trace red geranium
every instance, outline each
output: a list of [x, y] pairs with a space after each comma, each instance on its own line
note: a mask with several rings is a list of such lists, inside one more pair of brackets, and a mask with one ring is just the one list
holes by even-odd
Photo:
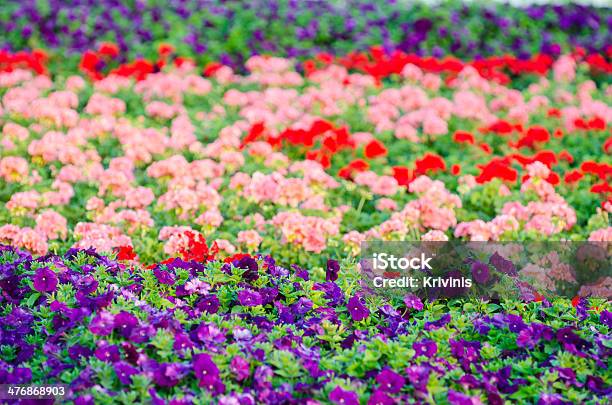
[[434, 172], [446, 170], [446, 164], [443, 158], [436, 154], [431, 153], [427, 153], [420, 159], [416, 160], [415, 164], [416, 168], [415, 171], [417, 175], [426, 174], [430, 171]]
[[370, 159], [384, 156], [387, 154], [387, 150], [383, 143], [378, 140], [374, 139], [367, 144], [365, 148], [365, 156]]

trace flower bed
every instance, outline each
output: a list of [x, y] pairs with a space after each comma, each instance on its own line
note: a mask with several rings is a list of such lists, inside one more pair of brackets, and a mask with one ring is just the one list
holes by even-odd
[[50, 255], [34, 260], [29, 254], [7, 247], [0, 247], [0, 265], [3, 271], [2, 356], [0, 375], [5, 383], [69, 383], [68, 399], [77, 404], [131, 402], [150, 397], [152, 403], [206, 403], [215, 399], [222, 404], [287, 403], [386, 404], [416, 402], [444, 402], [459, 404], [518, 402], [559, 403], [566, 401], [585, 403], [603, 401], [609, 396], [610, 360], [610, 331], [612, 323], [609, 301], [593, 299], [543, 301], [539, 303], [457, 301], [424, 303], [414, 296], [392, 303], [362, 296], [357, 286], [358, 275], [353, 267], [328, 261], [326, 274], [312, 274], [299, 266], [281, 267], [270, 257], [256, 259], [246, 256], [223, 261], [185, 261], [177, 257], [146, 268], [134, 263], [110, 259], [90, 251], [71, 249], [61, 256]]
[[277, 56], [307, 58], [322, 52], [342, 55], [354, 51], [366, 51], [370, 46], [383, 44], [387, 51], [395, 50], [438, 57], [453, 55], [465, 58], [511, 54], [524, 58], [539, 53], [555, 56], [579, 46], [590, 52], [609, 52], [611, 8], [571, 4], [516, 7], [498, 2], [471, 2], [447, 1], [435, 7], [424, 2], [349, 0], [341, 1], [183, 1], [170, 5], [143, 2], [89, 1], [62, 2], [9, 0], [0, 12], [0, 28], [6, 33], [0, 41], [1, 48], [14, 51], [37, 47], [49, 50], [55, 55], [55, 70], [65, 70], [67, 59], [74, 61], [84, 51], [95, 48], [102, 40], [117, 43], [122, 52], [128, 52], [123, 61], [141, 56], [152, 58], [157, 44], [170, 43], [184, 56], [195, 57], [201, 63], [219, 60], [235, 68], [241, 66], [252, 55], [269, 54]]
[[[375, 5], [357, 0], [336, 16], [326, 2], [301, 2], [250, 9], [237, 1], [195, 10], [193, 4], [138, 9], [134, 35], [112, 14], [136, 12], [114, 3], [65, 8], [14, 2], [0, 10], [0, 25], [8, 31], [0, 62], [0, 384], [67, 384], [66, 400], [73, 403], [370, 404], [413, 403], [603, 403], [612, 395], [610, 370], [612, 274], [606, 272], [612, 238], [611, 85], [608, 10], [568, 6], [498, 9], [448, 4], [436, 11], [419, 5], [405, 11], [399, 4]], [[471, 275], [486, 295], [447, 299], [432, 293], [432, 301], [401, 293], [373, 294], [366, 278], [378, 274], [358, 260], [365, 241], [432, 243], [450, 241], [433, 262], [453, 265], [436, 271]], [[489, 259], [457, 257], [454, 246], [517, 242], [506, 251], [487, 252]], [[458, 18], [465, 28], [441, 32]], [[558, 241], [557, 250], [533, 245]], [[201, 30], [188, 25], [211, 17]], [[521, 244], [535, 248], [512, 257]], [[517, 257], [537, 262], [526, 267]], [[338, 32], [337, 17], [347, 25]]]

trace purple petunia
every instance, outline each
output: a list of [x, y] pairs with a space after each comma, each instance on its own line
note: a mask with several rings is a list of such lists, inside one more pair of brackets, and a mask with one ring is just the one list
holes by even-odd
[[488, 265], [482, 262], [478, 261], [474, 261], [471, 266], [471, 273], [473, 278], [477, 283], [482, 284], [486, 284], [490, 278], [490, 274]]
[[101, 311], [93, 318], [89, 326], [89, 330], [94, 334], [100, 336], [106, 336], [112, 333], [112, 331], [115, 325], [114, 316], [106, 311]]
[[261, 294], [255, 291], [251, 290], [242, 290], [237, 293], [239, 302], [243, 306], [249, 307], [261, 305], [263, 301]]
[[334, 403], [340, 405], [359, 405], [359, 399], [356, 393], [351, 391], [345, 390], [338, 386], [336, 386], [329, 394], [329, 400]]
[[94, 354], [97, 359], [107, 362], [114, 363], [120, 360], [120, 354], [118, 346], [114, 345], [109, 345], [108, 343], [104, 342], [95, 350]]
[[451, 315], [449, 314], [443, 314], [438, 320], [434, 321], [429, 321], [424, 324], [424, 330], [428, 331], [438, 329], [443, 327], [449, 323], [450, 323], [451, 319]]
[[403, 301], [404, 303], [408, 309], [414, 309], [418, 311], [420, 311], [424, 309], [423, 303], [419, 297], [413, 294], [409, 294], [404, 297]]
[[138, 319], [133, 315], [126, 311], [120, 311], [114, 318], [114, 328], [118, 331], [120, 335], [126, 338], [130, 336], [132, 331], [138, 324]]
[[129, 385], [132, 383], [131, 376], [137, 374], [138, 374], [138, 370], [134, 367], [127, 363], [122, 361], [115, 364], [114, 369], [118, 379], [124, 385]]
[[367, 318], [370, 313], [367, 307], [362, 303], [362, 298], [356, 295], [348, 300], [347, 308], [351, 317], [355, 321], [360, 321]]
[[156, 267], [153, 271], [153, 272], [155, 276], [161, 284], [172, 285], [174, 285], [176, 281], [176, 276], [172, 273], [168, 271], [164, 270], [162, 270]]
[[220, 304], [219, 300], [215, 294], [209, 294], [202, 297], [196, 302], [196, 307], [202, 311], [210, 314], [214, 314], [218, 312]]
[[415, 356], [424, 356], [430, 358], [437, 353], [437, 344], [432, 340], [428, 339], [424, 339], [420, 341], [413, 344], [413, 348], [416, 352]]
[[199, 380], [199, 387], [209, 387], [214, 386], [219, 379], [219, 370], [217, 366], [214, 362], [209, 354], [205, 353], [198, 353], [193, 358], [193, 369], [197, 379]]
[[54, 292], [56, 289], [59, 281], [57, 276], [54, 271], [48, 268], [49, 267], [45, 267], [36, 270], [33, 281], [33, 286], [36, 291], [41, 292]]
[[392, 393], [398, 393], [402, 389], [406, 382], [404, 377], [390, 369], [386, 368], [379, 373], [376, 377], [376, 381], [379, 385], [381, 390], [385, 392]]
[[396, 401], [384, 392], [383, 390], [377, 389], [372, 394], [368, 400], [368, 405], [391, 405], [396, 404]]
[[517, 274], [516, 266], [509, 260], [505, 258], [496, 252], [489, 258], [489, 263], [497, 270], [502, 273], [513, 276]]
[[250, 374], [250, 366], [247, 360], [240, 356], [235, 356], [230, 363], [230, 371], [233, 373], [234, 377], [237, 381], [241, 381], [247, 379]]
[[330, 259], [327, 261], [326, 274], [326, 281], [331, 282], [335, 282], [338, 278], [338, 274], [340, 270], [340, 266], [337, 260]]
[[483, 402], [477, 397], [471, 397], [469, 396], [450, 389], [448, 391], [447, 398], [448, 402], [452, 405], [479, 405]]

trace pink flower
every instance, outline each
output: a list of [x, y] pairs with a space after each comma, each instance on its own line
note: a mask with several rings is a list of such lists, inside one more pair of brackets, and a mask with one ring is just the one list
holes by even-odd
[[52, 210], [44, 211], [36, 217], [36, 231], [46, 236], [46, 238], [51, 240], [60, 238], [65, 239], [67, 235], [67, 220], [60, 214]]
[[252, 251], [256, 250], [259, 245], [263, 240], [257, 231], [251, 230], [247, 230], [245, 231], [240, 231], [237, 236], [237, 241], [238, 243], [246, 245], [249, 250]]
[[9, 156], [4, 158], [0, 159], [0, 178], [2, 178], [7, 182], [21, 182], [26, 179], [29, 171], [28, 162], [24, 158], [20, 157]]

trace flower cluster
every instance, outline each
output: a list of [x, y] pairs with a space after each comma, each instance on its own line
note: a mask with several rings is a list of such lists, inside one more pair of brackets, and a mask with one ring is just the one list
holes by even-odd
[[[510, 302], [500, 305], [466, 302], [463, 307], [422, 302], [415, 295], [382, 303], [356, 289], [357, 272], [329, 259], [326, 273], [279, 265], [270, 257], [239, 255], [218, 262], [208, 250], [205, 256], [174, 258], [146, 267], [131, 265], [125, 251], [119, 262], [89, 250], [70, 249], [62, 256], [51, 254], [35, 259], [23, 251], [0, 245], [1, 342], [0, 383], [17, 384], [68, 383], [67, 399], [75, 403], [120, 402], [136, 396], [147, 396], [155, 403], [194, 403], [196, 399], [224, 404], [284, 403], [389, 404], [415, 400], [446, 401], [456, 404], [517, 400], [531, 402], [598, 402], [609, 396], [610, 329], [612, 324], [609, 302], [593, 299], [543, 301], [539, 303]], [[191, 252], [204, 252], [205, 242], [190, 238]], [[476, 266], [472, 266], [475, 277], [489, 277]]]

